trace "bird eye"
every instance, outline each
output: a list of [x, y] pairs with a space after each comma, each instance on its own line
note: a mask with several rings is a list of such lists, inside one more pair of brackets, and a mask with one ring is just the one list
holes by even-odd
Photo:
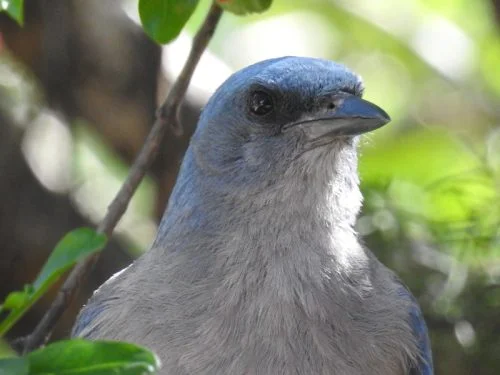
[[272, 97], [267, 93], [263, 91], [259, 90], [251, 93], [249, 107], [250, 105], [250, 111], [254, 114], [258, 116], [263, 116], [270, 113], [274, 109], [274, 105]]

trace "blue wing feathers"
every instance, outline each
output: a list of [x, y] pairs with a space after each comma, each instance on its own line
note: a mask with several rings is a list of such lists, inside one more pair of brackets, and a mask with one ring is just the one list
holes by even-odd
[[432, 353], [431, 352], [430, 341], [428, 335], [428, 330], [425, 322], [419, 307], [415, 302], [415, 303], [410, 312], [410, 322], [418, 341], [418, 345], [420, 352], [421, 356], [418, 367], [411, 370], [409, 375], [432, 375], [433, 373]]
[[409, 321], [415, 335], [420, 353], [418, 365], [410, 369], [409, 375], [434, 375], [431, 347], [428, 333], [428, 329], [417, 301], [404, 285], [402, 284], [402, 286], [399, 292], [401, 296], [410, 300], [411, 302], [411, 308], [409, 312]]
[[95, 303], [91, 303], [84, 308], [78, 316], [72, 331], [72, 337], [79, 336], [83, 331], [86, 328], [104, 311], [105, 305], [97, 302]]

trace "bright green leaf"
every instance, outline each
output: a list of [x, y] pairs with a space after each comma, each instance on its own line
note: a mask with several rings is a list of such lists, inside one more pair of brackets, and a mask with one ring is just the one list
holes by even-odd
[[27, 356], [30, 366], [30, 375], [54, 374], [61, 375], [77, 374], [82, 375], [132, 375], [153, 374], [159, 369], [159, 362], [155, 355], [148, 350], [132, 344], [114, 341], [90, 341], [78, 339], [59, 341], [31, 353]]
[[2, 310], [12, 310], [22, 308], [29, 300], [31, 296], [30, 293], [28, 293], [24, 291], [15, 291], [8, 294], [3, 305], [2, 306]]
[[271, 6], [272, 0], [217, 0], [216, 2], [225, 10], [238, 15], [243, 15], [249, 13], [260, 13], [265, 11]]
[[22, 26], [24, 22], [24, 0], [0, 0], [0, 11], [4, 11], [8, 13], [18, 24]]
[[29, 375], [29, 361], [25, 358], [6, 358], [4, 359], [0, 359], [0, 375]]
[[94, 229], [89, 228], [80, 228], [67, 233], [59, 242], [51, 254], [34, 283], [35, 290], [38, 290], [46, 285], [51, 283], [60, 276], [72, 266], [82, 259], [96, 252], [104, 247], [106, 243], [106, 235], [97, 233]]
[[195, 9], [199, 0], [139, 0], [139, 13], [142, 25], [147, 34], [157, 42], [162, 44], [166, 44], [177, 37]]

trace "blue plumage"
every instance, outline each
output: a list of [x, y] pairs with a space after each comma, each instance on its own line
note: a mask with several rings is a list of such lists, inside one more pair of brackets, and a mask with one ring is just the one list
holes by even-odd
[[[83, 334], [85, 328], [90, 326], [95, 319], [104, 311], [104, 305], [97, 303], [91, 303], [88, 308], [84, 309], [82, 313], [79, 315], [78, 319], [73, 327], [72, 332], [72, 336], [84, 336], [90, 335], [93, 332], [88, 332], [84, 335]], [[98, 328], [95, 325], [94, 329]]]

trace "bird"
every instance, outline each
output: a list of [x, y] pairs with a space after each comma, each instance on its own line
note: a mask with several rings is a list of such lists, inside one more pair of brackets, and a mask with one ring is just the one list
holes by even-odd
[[432, 355], [427, 327], [417, 300], [395, 274], [383, 265], [363, 243], [355, 228], [362, 202], [357, 167], [359, 136], [386, 125], [391, 119], [382, 108], [362, 98], [364, 86], [361, 78], [342, 64], [318, 58], [287, 56], [258, 62], [233, 74], [213, 94], [204, 108], [183, 160], [177, 180], [155, 238], [147, 251], [129, 266], [112, 277], [99, 288], [80, 312], [72, 332], [73, 337], [127, 341], [143, 345], [156, 353], [162, 364], [160, 375], [214, 374], [277, 375], [366, 375], [433, 375]]

